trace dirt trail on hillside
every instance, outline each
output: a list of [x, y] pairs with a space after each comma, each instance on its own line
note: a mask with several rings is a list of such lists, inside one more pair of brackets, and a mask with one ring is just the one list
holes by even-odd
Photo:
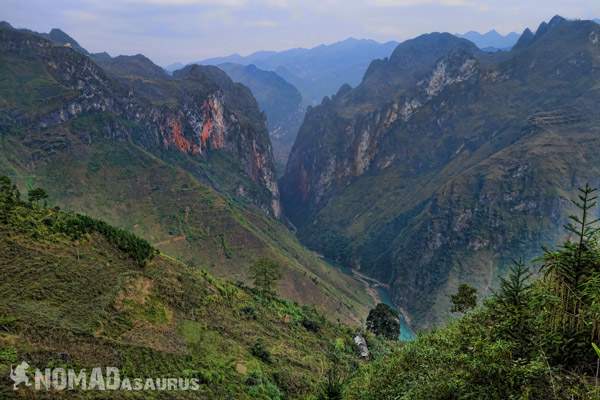
[[186, 237], [185, 235], [181, 235], [159, 242], [155, 243], [154, 246], [156, 247], [181, 241], [186, 239]]
[[373, 300], [375, 304], [383, 303], [383, 301], [379, 292], [377, 289], [379, 287], [383, 287], [389, 290], [389, 286], [377, 280], [367, 276], [361, 273], [355, 269], [351, 269], [352, 275], [358, 280], [365, 285], [368, 294]]

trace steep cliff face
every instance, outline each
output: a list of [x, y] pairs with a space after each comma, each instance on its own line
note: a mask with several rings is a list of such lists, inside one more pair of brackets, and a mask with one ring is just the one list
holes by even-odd
[[260, 69], [254, 65], [244, 65], [229, 63], [217, 65], [235, 81], [247, 86], [252, 92], [260, 107], [265, 113], [275, 159], [278, 165], [278, 170], [283, 171], [290, 151], [304, 116], [304, 108], [302, 104], [302, 97], [298, 89], [274, 72]]
[[[25, 57], [38, 68], [42, 68], [63, 90], [70, 92], [56, 106], [39, 112], [7, 106], [7, 114], [18, 116], [13, 122], [43, 129], [66, 123], [82, 115], [92, 113], [109, 113], [131, 123], [106, 126], [106, 136], [136, 141], [158, 155], [164, 150], [173, 150], [200, 161], [206, 161], [210, 152], [223, 152], [239, 165], [244, 174], [239, 179], [252, 188], [244, 188], [244, 183], [240, 183], [240, 192], [252, 194], [250, 200], [278, 218], [280, 213], [278, 188], [276, 183], [271, 148], [264, 120], [250, 92], [240, 85], [236, 85], [221, 71], [213, 67], [191, 66], [171, 79], [165, 74], [149, 73], [156, 70], [148, 59], [137, 56], [112, 59], [101, 63], [107, 66], [106, 72], [89, 58], [72, 50], [70, 46], [61, 46], [29, 33], [10, 29], [0, 29], [0, 50], [7, 57]], [[192, 173], [203, 174], [196, 162], [190, 169]], [[213, 179], [210, 183], [220, 190], [226, 187]]]
[[346, 88], [323, 104], [309, 111], [291, 155], [281, 187], [286, 214], [296, 224], [303, 240], [320, 252], [361, 269], [391, 285], [395, 303], [406, 310], [417, 326], [428, 326], [444, 319], [448, 311], [448, 296], [462, 280], [476, 285], [484, 294], [489, 291], [511, 258], [530, 257], [539, 253], [540, 245], [555, 239], [568, 208], [561, 196], [585, 181], [598, 182], [598, 114], [593, 110], [600, 96], [595, 87], [599, 77], [600, 51], [598, 25], [588, 21], [569, 22], [557, 16], [509, 53], [486, 55], [465, 41], [443, 34], [430, 34], [401, 44], [388, 60], [373, 62], [360, 86], [352, 90]]
[[[303, 214], [320, 208], [332, 192], [347, 185], [355, 178], [364, 174], [371, 166], [377, 156], [377, 168], [384, 169], [396, 159], [416, 156], [411, 149], [398, 147], [384, 149], [382, 142], [395, 124], [408, 123], [412, 116], [448, 85], [477, 80], [479, 67], [474, 55], [480, 53], [472, 43], [449, 34], [430, 34], [401, 44], [388, 61], [375, 61], [366, 73], [363, 84], [353, 90], [345, 85], [332, 99], [326, 98], [321, 106], [309, 109], [288, 162], [286, 175], [282, 181], [285, 188], [287, 211], [293, 221], [297, 221], [296, 212]], [[405, 154], [397, 154], [398, 149]]]

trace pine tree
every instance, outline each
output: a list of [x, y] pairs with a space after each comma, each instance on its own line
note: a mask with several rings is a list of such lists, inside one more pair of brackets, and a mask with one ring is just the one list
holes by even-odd
[[275, 293], [275, 284], [281, 277], [280, 266], [272, 260], [265, 258], [261, 258], [251, 265], [250, 270], [250, 275], [253, 280], [255, 287], [259, 289], [263, 294], [272, 295]]
[[527, 306], [532, 286], [529, 282], [532, 275], [521, 259], [513, 263], [506, 278], [500, 278], [500, 290], [495, 296], [498, 301], [506, 307], [508, 307], [519, 310]]
[[566, 231], [574, 236], [574, 240], [569, 239], [555, 251], [546, 250], [542, 260], [542, 269], [546, 283], [550, 289], [560, 300], [559, 305], [553, 309], [554, 319], [554, 328], [573, 333], [581, 329], [585, 322], [582, 310], [584, 289], [586, 280], [594, 273], [600, 272], [600, 257], [596, 237], [599, 230], [596, 226], [599, 220], [590, 216], [597, 203], [596, 189], [586, 184], [584, 188], [579, 189], [578, 200], [571, 201], [579, 210], [581, 215], [570, 215], [569, 222], [565, 227]]
[[522, 260], [514, 262], [505, 278], [500, 278], [500, 290], [492, 296], [496, 301], [496, 309], [498, 325], [497, 330], [499, 336], [510, 339], [515, 342], [517, 346], [514, 352], [517, 357], [524, 357], [531, 344], [531, 339], [533, 336], [533, 331], [531, 323], [532, 317], [529, 306], [531, 298], [533, 287], [530, 281], [532, 275]]
[[477, 290], [471, 286], [463, 283], [458, 288], [457, 293], [451, 296], [452, 307], [451, 312], [457, 312], [464, 313], [471, 309], [475, 307], [477, 303]]

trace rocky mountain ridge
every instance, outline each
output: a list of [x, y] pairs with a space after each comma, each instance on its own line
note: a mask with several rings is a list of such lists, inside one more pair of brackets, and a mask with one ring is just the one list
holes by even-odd
[[[124, 140], [129, 139], [138, 141], [150, 149], [162, 149], [178, 151], [192, 157], [201, 157], [212, 151], [224, 151], [240, 162], [245, 175], [264, 193], [253, 201], [275, 216], [280, 216], [279, 194], [275, 176], [270, 144], [262, 116], [254, 99], [247, 88], [235, 84], [221, 71], [213, 67], [193, 66], [181, 71], [172, 79], [157, 73], [157, 67], [152, 75], [132, 72], [132, 81], [137, 81], [136, 77], [155, 78], [155, 82], [143, 82], [147, 86], [154, 86], [160, 93], [137, 92], [135, 84], [128, 85], [130, 78], [117, 81], [111, 78], [112, 74], [122, 77], [129, 73], [127, 65], [139, 66], [140, 56], [127, 57], [123, 56], [100, 63], [109, 65], [107, 74], [90, 59], [72, 51], [70, 47], [59, 46], [36, 36], [10, 29], [1, 29], [0, 34], [1, 51], [26, 53], [42, 62], [50, 75], [72, 94], [68, 102], [64, 102], [54, 109], [34, 116], [12, 115], [9, 108], [7, 123], [45, 128], [64, 123], [85, 113], [94, 112], [107, 112], [136, 123], [142, 127], [143, 135], [123, 125], [107, 127], [107, 135]], [[156, 104], [166, 94], [175, 105]], [[252, 192], [248, 188], [240, 187], [238, 192]], [[146, 58], [142, 63], [151, 64]]]
[[429, 34], [400, 44], [388, 60], [374, 61], [357, 89], [343, 88], [337, 95], [308, 111], [291, 154], [281, 186], [285, 212], [297, 227], [303, 241], [322, 253], [390, 285], [394, 302], [408, 313], [419, 328], [443, 322], [448, 316], [448, 297], [463, 280], [477, 287], [482, 295], [490, 292], [510, 259], [539, 255], [541, 245], [555, 240], [569, 204], [556, 199], [586, 181], [596, 182], [599, 176], [596, 164], [598, 114], [593, 111], [599, 95], [596, 88], [600, 58], [599, 26], [589, 21], [569, 21], [557, 16], [530, 35], [526, 31], [511, 52], [488, 54], [478, 49], [471, 43], [448, 34]]

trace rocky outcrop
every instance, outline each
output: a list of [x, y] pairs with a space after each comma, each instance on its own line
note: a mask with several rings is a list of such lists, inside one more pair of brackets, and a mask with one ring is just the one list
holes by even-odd
[[364, 359], [368, 359], [370, 356], [370, 354], [367, 343], [365, 339], [362, 335], [358, 334], [354, 336], [354, 342], [358, 350], [358, 353], [360, 357]]
[[304, 111], [302, 104], [302, 97], [297, 88], [273, 71], [262, 70], [254, 65], [243, 65], [231, 63], [225, 63], [218, 65], [231, 79], [248, 87], [252, 92], [258, 103], [260, 108], [266, 115], [269, 132], [273, 146], [274, 157], [279, 165], [278, 169], [283, 169], [303, 119]]

